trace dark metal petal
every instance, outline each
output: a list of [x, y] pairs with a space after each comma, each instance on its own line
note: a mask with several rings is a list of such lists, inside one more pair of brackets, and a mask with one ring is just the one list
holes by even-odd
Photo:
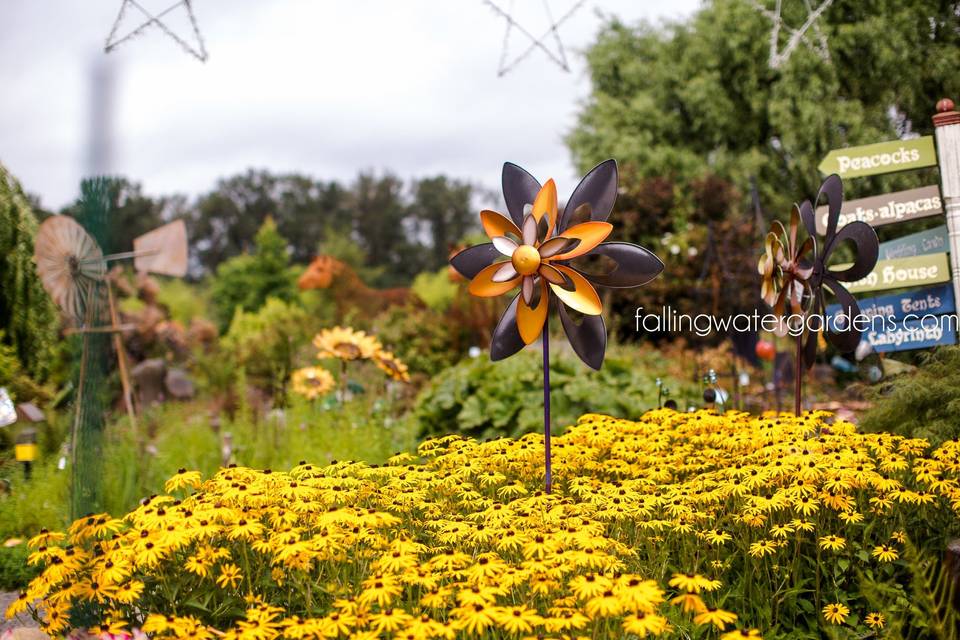
[[558, 225], [558, 235], [562, 233], [569, 225], [574, 216], [574, 211], [583, 204], [589, 204], [591, 212], [591, 220], [598, 221], [606, 221], [612, 211], [617, 195], [618, 174], [616, 160], [610, 159], [599, 164], [586, 174], [574, 190], [566, 204]]
[[816, 237], [817, 232], [815, 212], [813, 207], [808, 200], [799, 205], [793, 205], [799, 209], [801, 219], [809, 237]]
[[832, 174], [823, 181], [817, 196], [816, 205], [820, 204], [821, 198], [825, 197], [827, 201], [828, 213], [823, 255], [825, 260], [833, 248], [833, 240], [836, 234], [843, 198], [843, 192], [842, 181], [837, 174]]
[[[846, 353], [854, 351], [862, 338], [862, 331], [857, 330], [853, 323], [853, 319], [858, 317], [860, 313], [860, 308], [856, 299], [840, 284], [831, 278], [827, 278], [824, 283], [835, 295], [841, 307], [841, 311], [848, 317], [848, 325], [846, 329], [838, 331], [827, 331], [825, 335], [828, 341], [841, 352]], [[831, 323], [831, 330], [834, 324]]]
[[591, 316], [584, 315], [580, 323], [575, 322], [568, 312], [565, 304], [559, 303], [559, 314], [563, 328], [570, 344], [579, 358], [590, 367], [596, 370], [600, 369], [604, 360], [606, 343], [606, 329], [601, 315]]
[[525, 205], [532, 205], [541, 187], [540, 183], [527, 171], [515, 164], [508, 162], [503, 164], [502, 177], [502, 192], [509, 214], [518, 227], [522, 226]]
[[492, 335], [490, 352], [492, 361], [498, 361], [514, 355], [523, 348], [525, 344], [519, 332], [517, 321], [517, 310], [521, 294], [517, 294], [504, 312]]
[[841, 271], [828, 270], [829, 275], [836, 280], [844, 282], [854, 282], [867, 276], [875, 268], [879, 255], [879, 242], [876, 232], [873, 227], [862, 221], [855, 221], [842, 227], [836, 235], [833, 246], [840, 246], [842, 242], [849, 240], [855, 244], [856, 257], [855, 262], [849, 267]]
[[473, 279], [480, 271], [502, 257], [499, 252], [492, 243], [486, 243], [484, 244], [476, 245], [463, 250], [458, 253], [450, 259], [450, 263], [456, 271], [469, 280]]
[[641, 246], [623, 242], [608, 242], [599, 245], [586, 255], [604, 255], [615, 261], [617, 265], [613, 271], [607, 274], [591, 274], [579, 269], [586, 279], [595, 285], [613, 288], [629, 288], [643, 285], [650, 281], [660, 274], [664, 268], [664, 263], [654, 254]]

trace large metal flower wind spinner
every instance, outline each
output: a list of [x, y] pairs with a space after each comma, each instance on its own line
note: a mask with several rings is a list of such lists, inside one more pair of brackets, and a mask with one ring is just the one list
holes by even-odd
[[[470, 281], [469, 290], [474, 295], [486, 297], [498, 296], [520, 286], [520, 291], [504, 313], [493, 334], [491, 342], [491, 358], [496, 361], [511, 356], [544, 334], [551, 294], [559, 300], [557, 307], [563, 328], [575, 352], [589, 366], [597, 370], [602, 365], [606, 343], [606, 330], [601, 315], [601, 301], [594, 286], [625, 288], [641, 286], [657, 276], [665, 266], [657, 256], [640, 246], [621, 242], [604, 242], [613, 227], [607, 221], [616, 199], [618, 176], [616, 162], [612, 159], [599, 164], [582, 179], [559, 214], [556, 185], [551, 178], [542, 186], [532, 175], [515, 164], [505, 162], [502, 177], [503, 193], [510, 217], [488, 210], [481, 211], [481, 222], [492, 242], [471, 247], [450, 258], [451, 265]], [[606, 256], [617, 265], [611, 272], [599, 274], [592, 273], [571, 263], [573, 259], [597, 255]], [[571, 315], [571, 309], [585, 316], [579, 324]], [[588, 220], [574, 225], [579, 218]]]
[[[503, 314], [491, 338], [491, 358], [495, 361], [509, 357], [542, 336], [544, 387], [545, 487], [551, 492], [549, 349], [548, 314], [552, 296], [558, 300], [557, 308], [564, 331], [576, 354], [590, 367], [599, 369], [603, 361], [606, 344], [606, 329], [601, 315], [602, 305], [594, 285], [616, 288], [636, 287], [647, 283], [662, 271], [664, 265], [654, 254], [639, 246], [620, 242], [603, 242], [613, 229], [607, 221], [617, 196], [618, 173], [615, 161], [611, 159], [596, 166], [578, 184], [561, 212], [558, 208], [556, 185], [551, 178], [543, 186], [525, 170], [511, 163], [504, 163], [502, 178], [503, 193], [510, 217], [488, 210], [481, 211], [481, 222], [492, 242], [468, 248], [452, 257], [450, 263], [461, 275], [470, 280], [469, 291], [477, 296], [494, 297], [519, 287], [520, 291]], [[616, 265], [606, 273], [591, 273], [570, 261], [589, 256], [605, 256]], [[571, 312], [583, 315], [582, 321], [575, 320]]]
[[[804, 330], [797, 335], [797, 353], [795, 407], [799, 415], [802, 368], [810, 369], [815, 361], [819, 337], [822, 332], [828, 341], [842, 353], [854, 350], [862, 338], [862, 332], [852, 320], [861, 314], [857, 301], [842, 283], [854, 282], [867, 276], [875, 267], [879, 254], [879, 243], [875, 230], [865, 222], [853, 221], [838, 229], [843, 197], [841, 179], [835, 174], [824, 179], [814, 203], [807, 200], [793, 208], [789, 232], [776, 220], [765, 242], [765, 252], [761, 255], [758, 268], [762, 278], [761, 295], [777, 316], [793, 315], [804, 320]], [[834, 251], [846, 242], [851, 243], [855, 254], [854, 262], [839, 270], [831, 269], [828, 263]], [[825, 197], [827, 205], [826, 232], [821, 241], [817, 242], [815, 207]], [[840, 318], [825, 317], [827, 291], [836, 298], [841, 310]], [[808, 237], [802, 244], [798, 244], [799, 220], [803, 223]], [[809, 317], [819, 317], [820, 322], [806, 322]]]

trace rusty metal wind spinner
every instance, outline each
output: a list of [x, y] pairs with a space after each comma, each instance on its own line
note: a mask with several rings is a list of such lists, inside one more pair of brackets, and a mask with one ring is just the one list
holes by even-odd
[[[515, 164], [505, 162], [502, 175], [502, 186], [509, 217], [494, 211], [480, 211], [481, 223], [492, 242], [467, 248], [449, 259], [451, 266], [471, 282], [468, 289], [474, 296], [493, 297], [521, 287], [498, 323], [491, 340], [491, 359], [497, 361], [513, 355], [542, 335], [544, 385], [544, 419], [546, 491], [551, 491], [549, 351], [548, 312], [552, 296], [558, 300], [557, 308], [564, 331], [574, 351], [583, 362], [597, 370], [602, 365], [606, 344], [606, 328], [601, 316], [602, 305], [594, 285], [612, 288], [628, 288], [642, 286], [657, 276], [664, 266], [658, 257], [643, 247], [623, 242], [603, 242], [614, 228], [607, 222], [617, 195], [618, 172], [616, 162], [612, 159], [595, 166], [577, 185], [562, 211], [558, 212], [557, 189], [552, 178], [542, 186], [531, 174]], [[616, 264], [612, 271], [592, 274], [570, 261], [589, 256], [605, 256]], [[582, 314], [580, 322], [573, 318]]]
[[[778, 220], [774, 222], [766, 238], [758, 269], [762, 277], [761, 294], [765, 302], [773, 308], [774, 314], [785, 320], [789, 316], [803, 320], [803, 330], [796, 332], [795, 413], [800, 415], [802, 370], [811, 368], [815, 360], [819, 336], [822, 332], [828, 341], [841, 352], [853, 351], [863, 335], [852, 320], [861, 314], [857, 301], [841, 283], [860, 280], [869, 274], [875, 266], [879, 255], [879, 243], [875, 230], [863, 221], [854, 221], [837, 230], [843, 198], [841, 178], [834, 174], [823, 180], [814, 204], [808, 200], [794, 206], [788, 231]], [[855, 261], [841, 270], [833, 270], [827, 265], [831, 255], [843, 242], [851, 242], [855, 251]], [[821, 197], [826, 197], [828, 210], [826, 233], [818, 245], [815, 218], [815, 204], [819, 204]], [[845, 324], [826, 318], [826, 292], [830, 292], [838, 301]], [[798, 237], [801, 220], [808, 236], [801, 245]], [[806, 319], [814, 316], [821, 318], [813, 328]]]

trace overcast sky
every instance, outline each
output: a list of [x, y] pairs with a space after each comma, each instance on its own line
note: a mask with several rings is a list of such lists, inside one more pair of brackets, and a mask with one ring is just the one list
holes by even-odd
[[[444, 173], [498, 189], [501, 162], [514, 160], [541, 178], [556, 177], [562, 196], [571, 190], [576, 177], [562, 136], [574, 125], [577, 106], [590, 92], [581, 53], [601, 25], [597, 10], [631, 21], [684, 17], [696, 9], [699, 0], [592, 0], [558, 28], [573, 72], [566, 74], [537, 49], [503, 78], [496, 76], [507, 23], [480, 0], [194, 0], [193, 7], [210, 57], [206, 64], [196, 61], [154, 27], [106, 55], [102, 47], [123, 0], [7, 0], [0, 26], [0, 160], [47, 208], [58, 208], [76, 198], [79, 179], [90, 171], [91, 90], [94, 67], [108, 62], [113, 78], [110, 168], [142, 183], [147, 194], [199, 193], [213, 187], [216, 179], [252, 168], [309, 173], [317, 178], [351, 180], [360, 169], [390, 170], [405, 178]], [[520, 25], [540, 36], [550, 25], [542, 0], [512, 0], [512, 11]], [[169, 14], [170, 26], [190, 40], [183, 8]], [[530, 41], [514, 29], [510, 39], [510, 58], [522, 53]], [[119, 31], [123, 35], [144, 20], [131, 6]], [[548, 0], [554, 19], [566, 13], [575, 0]], [[142, 6], [158, 13], [174, 0], [139, 0]], [[500, 7], [510, 10], [511, 0], [496, 0]]]

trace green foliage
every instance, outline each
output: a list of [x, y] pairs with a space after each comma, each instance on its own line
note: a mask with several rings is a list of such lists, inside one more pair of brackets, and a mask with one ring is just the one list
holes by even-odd
[[[222, 464], [222, 434], [230, 432], [234, 445], [233, 461], [241, 465], [279, 469], [290, 468], [304, 459], [319, 463], [352, 459], [381, 464], [397, 450], [409, 450], [415, 446], [412, 422], [397, 419], [398, 407], [386, 401], [366, 396], [332, 408], [293, 396], [281, 419], [255, 419], [250, 410], [238, 411], [233, 419], [222, 415], [218, 430], [213, 429], [205, 402], [169, 403], [152, 408], [141, 416], [142, 430], [135, 434], [123, 420], [107, 425], [103, 441], [103, 460], [109, 461], [98, 468], [103, 488], [103, 509], [114, 514], [121, 514], [136, 506], [139, 500], [162, 491], [164, 481], [182, 467], [199, 470], [209, 478]], [[42, 528], [58, 529], [67, 526], [70, 470], [58, 471], [55, 466], [58, 453], [35, 464], [33, 481], [24, 481], [19, 463], [0, 467], [0, 475], [11, 482], [10, 496], [0, 496], [0, 540], [10, 537], [35, 535]], [[146, 441], [142, 440], [144, 432], [154, 434]]]
[[[52, 529], [64, 526], [68, 521], [70, 506], [69, 493], [70, 471], [56, 469], [56, 456], [50, 456], [34, 464], [31, 481], [24, 480], [21, 464], [12, 462], [0, 468], [0, 472], [10, 483], [9, 495], [0, 496], [0, 538], [5, 539], [10, 537], [35, 535], [43, 527]], [[112, 465], [104, 465], [105, 470]]]
[[25, 589], [31, 580], [40, 573], [40, 567], [28, 564], [27, 560], [31, 550], [24, 544], [9, 548], [0, 547], [0, 590], [7, 591], [20, 591]]
[[222, 354], [231, 365], [241, 367], [258, 383], [266, 388], [273, 394], [282, 396], [285, 383], [294, 367], [295, 357], [299, 348], [306, 342], [308, 318], [306, 312], [300, 307], [275, 298], [268, 298], [263, 307], [251, 313], [237, 307], [228, 332], [221, 341]]
[[297, 297], [294, 275], [289, 268], [289, 258], [285, 239], [280, 235], [272, 219], [267, 218], [256, 235], [254, 252], [231, 258], [219, 266], [211, 285], [211, 297], [221, 329], [226, 329], [238, 308], [248, 312], [256, 312], [271, 297], [286, 301], [294, 301]]
[[[742, 0], [709, 0], [689, 19], [657, 28], [645, 23], [631, 27], [611, 17], [587, 53], [593, 90], [567, 140], [579, 167], [584, 170], [607, 157], [617, 157], [629, 175], [639, 178], [666, 177], [685, 185], [710, 172], [739, 185], [746, 205], [748, 176], [756, 175], [763, 202], [782, 212], [796, 198], [815, 193], [820, 179], [816, 165], [831, 148], [887, 140], [909, 132], [930, 132], [930, 116], [937, 98], [960, 91], [960, 82], [954, 70], [960, 61], [960, 15], [938, 0], [862, 2], [855, 0], [837, 0], [817, 21], [829, 42], [830, 62], [822, 61], [807, 44], [801, 43], [785, 65], [775, 71], [768, 64], [771, 21]], [[917, 185], [931, 178], [920, 173], [859, 180], [850, 186], [850, 192], [879, 193], [893, 186]], [[801, 24], [807, 15], [802, 3], [783, 3], [786, 24]], [[684, 187], [674, 212], [681, 220], [691, 209]], [[640, 180], [634, 180], [627, 190], [640, 188]], [[789, 35], [781, 33], [781, 47]]]
[[159, 280], [160, 287], [157, 297], [158, 302], [168, 309], [171, 319], [178, 322], [185, 327], [189, 326], [190, 322], [193, 318], [209, 318], [209, 302], [207, 293], [200, 285], [186, 282], [180, 279], [172, 278]]
[[[413, 414], [420, 425], [421, 436], [434, 436], [455, 433], [481, 438], [500, 436], [514, 437], [543, 428], [543, 399], [541, 351], [529, 348], [501, 362], [491, 362], [486, 355], [463, 361], [438, 374], [418, 397]], [[618, 353], [608, 355], [600, 372], [590, 370], [571, 353], [551, 353], [552, 423], [557, 432], [574, 423], [584, 413], [602, 413], [627, 418], [635, 418], [657, 404], [656, 375], [649, 374], [636, 351]], [[670, 383], [676, 393], [682, 385]]]
[[919, 368], [913, 372], [900, 375], [874, 389], [874, 406], [862, 417], [861, 426], [865, 431], [894, 433], [910, 437], [926, 438], [935, 445], [952, 438], [960, 437], [960, 422], [957, 418], [960, 407], [960, 395], [956, 392], [960, 385], [960, 347], [951, 346], [937, 349], [926, 354]]
[[465, 356], [472, 342], [468, 330], [457, 322], [453, 322], [441, 312], [417, 306], [392, 306], [376, 319], [376, 333], [381, 342], [389, 347], [409, 368], [411, 373], [427, 374], [431, 376], [452, 365]]
[[424, 224], [431, 237], [430, 250], [430, 260], [425, 266], [429, 269], [437, 269], [447, 264], [449, 248], [463, 238], [472, 227], [476, 226], [476, 215], [471, 205], [472, 188], [470, 184], [462, 181], [449, 179], [443, 175], [419, 180], [413, 184], [413, 201], [410, 205], [414, 216]]
[[0, 342], [13, 348], [26, 376], [43, 383], [55, 372], [59, 353], [58, 327], [59, 322], [57, 309], [43, 288], [33, 263], [34, 243], [38, 225], [26, 198], [16, 180], [0, 164], [0, 292], [0, 332]]
[[447, 310], [451, 305], [457, 293], [458, 285], [449, 278], [449, 267], [445, 266], [434, 272], [423, 272], [417, 275], [411, 287], [413, 293], [433, 311], [442, 312]]

